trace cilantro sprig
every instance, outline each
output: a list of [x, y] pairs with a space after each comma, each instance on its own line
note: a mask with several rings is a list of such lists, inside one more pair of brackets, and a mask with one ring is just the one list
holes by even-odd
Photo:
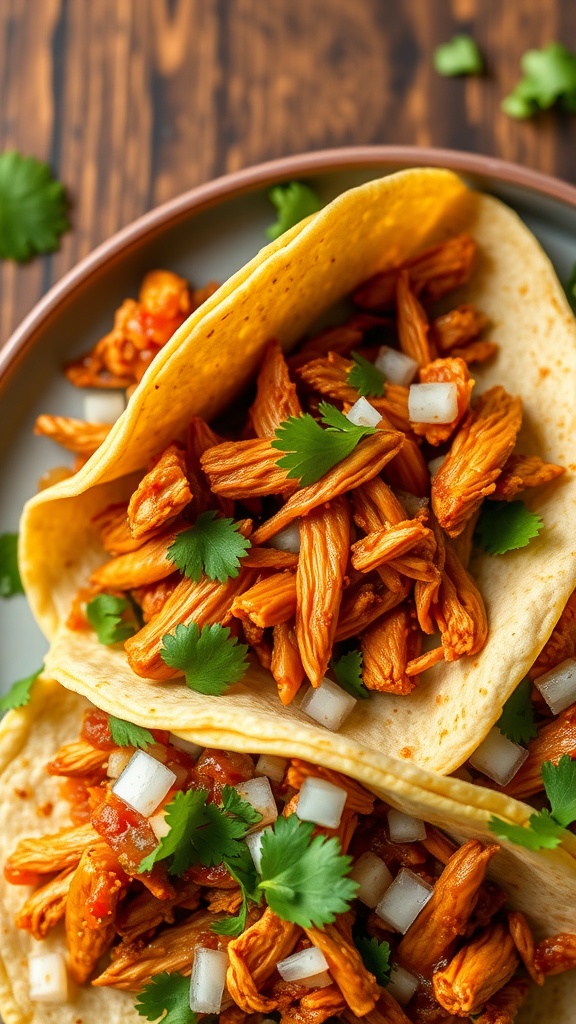
[[489, 501], [484, 501], [475, 531], [475, 538], [489, 555], [501, 555], [509, 551], [523, 548], [529, 544], [531, 540], [538, 536], [544, 524], [540, 514], [530, 511], [522, 501]]
[[366, 700], [370, 698], [370, 694], [363, 682], [362, 677], [362, 662], [363, 658], [361, 650], [351, 650], [337, 659], [333, 659], [330, 666], [334, 674], [339, 685], [347, 692], [358, 699]]
[[125, 612], [132, 608], [128, 600], [108, 594], [99, 594], [88, 603], [86, 609], [86, 615], [89, 622], [95, 631], [99, 642], [108, 646], [123, 642], [135, 633], [135, 623], [125, 620]]
[[250, 547], [250, 541], [239, 533], [239, 525], [230, 518], [218, 517], [215, 511], [210, 510], [201, 514], [191, 528], [178, 534], [168, 550], [167, 557], [188, 577], [198, 583], [204, 573], [209, 578], [223, 583], [238, 576], [242, 559]]
[[0, 711], [3, 712], [27, 705], [30, 701], [32, 688], [34, 683], [44, 669], [43, 665], [36, 671], [27, 677], [13, 683], [9, 690], [4, 696], [0, 698]]
[[364, 438], [375, 433], [377, 428], [358, 426], [352, 423], [334, 406], [326, 402], [321, 402], [318, 407], [325, 429], [308, 413], [295, 417], [291, 417], [280, 424], [271, 443], [272, 448], [288, 453], [277, 460], [277, 465], [286, 470], [289, 478], [298, 479], [301, 486], [307, 486], [316, 482], [334, 466], [352, 453], [358, 443]]
[[482, 75], [484, 68], [481, 53], [474, 39], [466, 34], [457, 34], [450, 41], [440, 45], [435, 49], [433, 59], [434, 67], [437, 73], [444, 76]]
[[268, 193], [268, 198], [277, 210], [277, 219], [266, 231], [267, 237], [272, 241], [305, 218], [321, 209], [322, 203], [313, 189], [302, 183], [294, 181], [284, 185], [279, 185], [272, 188]]
[[524, 679], [508, 699], [504, 705], [502, 713], [497, 725], [501, 732], [512, 742], [523, 744], [537, 736], [537, 729], [535, 723], [534, 710], [531, 699], [531, 693], [532, 685], [530, 679]]
[[351, 353], [354, 364], [351, 368], [347, 376], [347, 383], [357, 391], [361, 396], [368, 397], [380, 397], [384, 394], [385, 376], [374, 364], [356, 352]]
[[110, 715], [108, 721], [110, 733], [113, 741], [118, 747], [132, 747], [144, 749], [148, 746], [154, 743], [154, 738], [149, 730], [129, 722]]
[[391, 949], [389, 943], [385, 941], [379, 941], [376, 937], [370, 938], [366, 935], [354, 934], [354, 943], [361, 956], [366, 969], [374, 975], [378, 984], [384, 987], [389, 983], [391, 970], [390, 959]]
[[162, 1024], [197, 1024], [197, 1014], [190, 1009], [190, 979], [177, 972], [169, 973], [165, 971], [152, 976], [138, 996], [135, 1006], [137, 1013], [147, 1020], [153, 1022], [162, 1018]]
[[7, 151], [0, 155], [0, 258], [24, 262], [34, 254], [51, 252], [58, 247], [60, 235], [68, 228], [66, 195], [63, 185], [53, 177], [49, 165], [31, 156], [24, 156], [15, 151]]
[[247, 655], [248, 647], [238, 642], [237, 638], [232, 636], [229, 628], [217, 623], [200, 628], [192, 621], [188, 626], [180, 623], [176, 628], [174, 634], [165, 634], [162, 638], [162, 646], [160, 654], [165, 664], [184, 673], [187, 686], [199, 693], [214, 696], [221, 696], [230, 685], [239, 680], [244, 676], [248, 666]]
[[[5, 533], [0, 535], [0, 597], [6, 598], [24, 592], [19, 572], [17, 555], [18, 535], [14, 533]], [[0, 210], [1, 208], [1, 197], [0, 199]]]
[[544, 762], [541, 772], [545, 790], [550, 804], [550, 810], [544, 809], [531, 815], [527, 827], [508, 823], [494, 816], [490, 819], [489, 828], [499, 839], [505, 839], [531, 850], [554, 849], [561, 843], [564, 829], [576, 820], [576, 762], [571, 759], [569, 755], [563, 755], [556, 766], [551, 762]]
[[528, 119], [540, 110], [545, 110], [558, 103], [569, 112], [576, 112], [576, 55], [559, 42], [551, 42], [548, 46], [540, 50], [530, 50], [524, 53], [521, 59], [521, 67], [523, 76], [511, 93], [503, 99], [501, 106], [504, 112], [515, 119]]

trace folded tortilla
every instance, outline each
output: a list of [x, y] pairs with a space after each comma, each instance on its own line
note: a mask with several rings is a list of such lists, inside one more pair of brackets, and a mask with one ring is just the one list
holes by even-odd
[[[76, 740], [86, 700], [43, 677], [35, 685], [30, 705], [7, 715], [0, 728], [0, 867], [23, 836], [49, 834], [69, 823], [69, 804], [59, 796], [61, 780], [46, 773], [44, 765], [61, 745]], [[272, 752], [284, 756], [296, 756], [347, 774], [396, 808], [442, 828], [461, 843], [471, 838], [494, 841], [487, 828], [489, 812], [470, 803], [477, 788], [461, 782], [459, 791], [453, 791], [448, 779], [432, 779], [426, 770], [406, 766], [385, 755], [367, 751], [353, 741], [347, 741], [337, 753], [317, 735], [315, 740], [295, 725], [291, 738], [279, 743], [265, 738], [252, 752]], [[14, 927], [14, 915], [30, 892], [26, 887], [3, 884], [0, 902], [0, 1011], [5, 1024], [101, 1024], [132, 1024], [143, 1019], [135, 1013], [132, 994], [109, 989], [71, 986], [70, 1002], [64, 1006], [30, 1002], [28, 994], [27, 957], [41, 948], [29, 934]], [[576, 929], [576, 878], [570, 856], [562, 849], [537, 853], [504, 843], [493, 861], [490, 876], [508, 892], [510, 904], [527, 915], [537, 937]], [[548, 979], [543, 990], [532, 989], [517, 1019], [518, 1024], [536, 1024], [545, 1019], [555, 1024], [569, 1022], [573, 998], [573, 974]], [[43, 942], [41, 950], [66, 952], [63, 925], [58, 925]], [[213, 730], [209, 742], [218, 747], [232, 746], [228, 732]], [[138, 716], [138, 724], [149, 724]]]
[[[181, 734], [201, 739], [212, 731], [226, 729], [241, 749], [253, 749], [262, 735], [287, 743], [297, 728], [335, 752], [352, 740], [446, 775], [464, 762], [498, 719], [503, 705], [545, 644], [575, 584], [576, 514], [576, 419], [574, 393], [576, 374], [576, 325], [549, 260], [516, 214], [492, 197], [470, 192], [452, 172], [427, 169], [402, 172], [351, 190], [261, 254], [181, 327], [150, 367], [128, 407], [101, 448], [79, 474], [28, 502], [22, 519], [20, 558], [23, 579], [33, 610], [53, 645], [45, 666], [55, 679], [125, 718], [136, 712], [149, 724], [161, 719]], [[481, 556], [470, 566], [487, 606], [490, 634], [480, 655], [440, 664], [426, 673], [419, 688], [408, 696], [378, 693], [358, 705], [336, 736], [311, 724], [296, 706], [281, 707], [272, 677], [255, 668], [223, 697], [209, 698], [190, 691], [182, 681], [160, 684], [144, 680], [130, 670], [123, 650], [102, 647], [93, 633], [67, 631], [64, 623], [77, 588], [105, 558], [91, 520], [106, 505], [126, 499], [150, 457], [174, 438], [181, 438], [193, 413], [209, 418], [224, 408], [255, 372], [267, 340], [275, 335], [288, 350], [327, 310], [369, 276], [397, 264], [431, 244], [465, 230], [478, 242], [478, 264], [469, 284], [450, 297], [453, 304], [470, 301], [488, 315], [500, 351], [491, 364], [473, 368], [479, 392], [497, 383], [523, 398], [524, 420], [518, 446], [569, 469], [559, 481], [528, 494], [527, 505], [541, 514], [545, 527], [528, 548], [499, 557]]]

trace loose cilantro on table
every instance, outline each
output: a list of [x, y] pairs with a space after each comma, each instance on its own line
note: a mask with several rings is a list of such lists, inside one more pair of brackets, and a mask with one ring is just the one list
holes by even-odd
[[51, 252], [58, 247], [60, 235], [68, 228], [66, 195], [63, 185], [53, 178], [49, 165], [29, 156], [24, 156], [15, 151], [7, 151], [0, 155], [0, 258], [24, 261], [36, 253]]
[[370, 695], [362, 680], [362, 653], [358, 650], [352, 650], [335, 660], [332, 661], [330, 666], [334, 674], [339, 685], [347, 692], [359, 699], [369, 699]]
[[269, 239], [274, 240], [305, 218], [321, 209], [322, 204], [319, 198], [312, 188], [299, 182], [294, 181], [287, 184], [273, 187], [268, 193], [268, 198], [277, 209], [277, 220], [267, 230], [266, 234]]
[[163, 972], [152, 976], [147, 984], [139, 994], [135, 1004], [135, 1008], [139, 1015], [152, 1022], [162, 1019], [162, 1024], [197, 1024], [197, 1014], [190, 1009], [190, 979], [177, 972], [170, 973]]
[[442, 76], [481, 75], [484, 70], [484, 64], [478, 46], [472, 37], [464, 34], [454, 35], [452, 40], [440, 45], [435, 49], [433, 60], [435, 70]]
[[120, 747], [132, 747], [145, 749], [149, 745], [154, 744], [154, 739], [151, 733], [146, 729], [111, 715], [109, 717], [109, 728], [113, 742]]
[[376, 937], [370, 938], [366, 935], [358, 935], [354, 934], [354, 943], [361, 956], [366, 969], [374, 975], [378, 984], [385, 987], [389, 982], [391, 967], [389, 960], [391, 951], [390, 946], [386, 941], [379, 941]]
[[361, 396], [368, 397], [380, 397], [384, 394], [385, 376], [374, 364], [356, 352], [351, 353], [354, 365], [349, 372], [347, 378], [347, 383], [357, 391]]
[[167, 552], [167, 557], [188, 577], [199, 583], [203, 573], [209, 578], [223, 583], [238, 576], [240, 568], [240, 560], [251, 546], [250, 541], [239, 533], [239, 525], [230, 518], [218, 517], [215, 511], [206, 511], [200, 515], [191, 528], [178, 534]]
[[558, 102], [569, 112], [576, 112], [576, 55], [558, 42], [552, 42], [542, 50], [529, 50], [521, 57], [522, 78], [511, 93], [503, 99], [501, 106], [504, 112], [513, 118], [524, 119], [531, 117], [540, 110], [548, 109]]
[[30, 702], [32, 686], [43, 670], [44, 666], [43, 666], [29, 676], [15, 682], [11, 687], [7, 694], [0, 698], [0, 711], [4, 712], [13, 709], [25, 706]]
[[544, 809], [530, 816], [528, 827], [510, 824], [494, 816], [490, 819], [489, 828], [499, 838], [504, 838], [532, 850], [545, 848], [554, 849], [561, 843], [564, 829], [576, 820], [576, 762], [565, 754], [555, 766], [552, 762], [544, 762], [541, 772], [545, 790], [552, 810]]
[[531, 699], [531, 693], [532, 685], [530, 679], [525, 679], [518, 686], [506, 702], [497, 725], [501, 732], [511, 741], [520, 744], [526, 743], [537, 736], [533, 707]]
[[273, 448], [288, 453], [277, 461], [278, 466], [286, 470], [289, 479], [298, 479], [301, 486], [307, 486], [316, 482], [334, 466], [350, 455], [360, 440], [376, 432], [376, 428], [355, 426], [334, 406], [329, 403], [321, 402], [318, 407], [326, 429], [322, 428], [310, 414], [305, 413], [297, 417], [291, 417], [280, 424], [271, 443]]
[[128, 600], [108, 594], [99, 594], [87, 604], [86, 611], [87, 619], [95, 631], [99, 642], [108, 646], [123, 642], [135, 633], [135, 623], [125, 620], [124, 615], [131, 606]]
[[17, 555], [18, 535], [15, 533], [5, 533], [0, 536], [0, 596], [6, 598], [24, 592], [19, 572]]
[[475, 538], [489, 555], [498, 555], [527, 546], [531, 540], [538, 536], [544, 524], [540, 515], [530, 511], [522, 501], [484, 501], [475, 532]]
[[236, 637], [232, 637], [230, 629], [219, 624], [206, 625], [200, 630], [196, 623], [192, 622], [187, 626], [180, 623], [173, 634], [165, 634], [162, 638], [162, 646], [160, 653], [165, 665], [184, 672], [187, 686], [199, 693], [215, 696], [221, 696], [230, 685], [243, 677], [248, 667], [247, 655], [248, 647], [239, 643]]

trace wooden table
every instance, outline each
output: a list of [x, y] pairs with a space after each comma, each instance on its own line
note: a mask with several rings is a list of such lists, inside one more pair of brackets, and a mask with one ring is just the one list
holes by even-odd
[[[521, 53], [557, 39], [576, 49], [576, 3], [567, 0], [255, 0], [0, 0], [0, 151], [13, 147], [49, 161], [70, 192], [72, 225], [57, 254], [21, 266], [5, 261], [0, 270], [0, 344], [4, 340], [48, 287], [98, 243], [148, 209], [197, 184], [241, 167], [286, 154], [342, 145], [395, 143], [450, 147], [492, 154], [575, 181], [576, 117], [549, 113], [529, 122], [513, 122], [499, 110], [500, 100], [518, 80]], [[489, 74], [481, 79], [443, 79], [433, 71], [431, 59], [434, 47], [458, 31], [473, 34], [486, 56]]]

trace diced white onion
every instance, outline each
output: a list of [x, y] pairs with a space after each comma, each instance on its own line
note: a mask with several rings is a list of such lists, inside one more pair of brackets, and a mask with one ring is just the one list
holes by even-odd
[[297, 520], [275, 534], [269, 539], [268, 544], [276, 549], [289, 552], [294, 554], [298, 554], [300, 550], [300, 528]]
[[385, 377], [390, 383], [407, 387], [411, 384], [415, 377], [419, 367], [418, 362], [411, 357], [400, 351], [386, 346], [381, 346], [374, 365]]
[[162, 801], [176, 781], [177, 776], [163, 764], [142, 750], [138, 750], [133, 755], [122, 773], [112, 788], [115, 795], [131, 807], [146, 817], [152, 814]]
[[424, 840], [426, 837], [426, 827], [424, 822], [420, 819], [411, 816], [392, 808], [388, 813], [389, 836], [392, 843], [409, 843]]
[[333, 731], [337, 730], [356, 705], [357, 700], [332, 681], [325, 677], [318, 688], [309, 687], [300, 705], [302, 711], [320, 724]]
[[227, 952], [203, 947], [197, 947], [194, 952], [194, 957], [190, 982], [190, 1008], [194, 1013], [220, 1013], [229, 961]]
[[171, 830], [171, 826], [167, 822], [165, 809], [162, 809], [150, 817], [149, 817], [148, 821], [157, 839], [160, 840], [168, 835]]
[[250, 833], [246, 836], [245, 841], [251, 855], [256, 870], [260, 875], [261, 871], [262, 847], [262, 839], [264, 834], [273, 831], [269, 825], [268, 827]]
[[392, 884], [393, 876], [384, 861], [375, 854], [369, 851], [361, 855], [354, 864], [351, 874], [351, 878], [358, 883], [360, 887], [356, 895], [369, 908], [374, 909], [381, 899], [388, 887]]
[[264, 775], [275, 782], [280, 783], [284, 776], [288, 762], [286, 758], [271, 755], [263, 754], [259, 758], [256, 764], [255, 769], [256, 775]]
[[327, 987], [333, 983], [333, 980], [328, 971], [324, 971], [304, 979], [300, 979], [300, 983], [303, 987], [311, 989], [314, 988], [323, 988]]
[[412, 974], [397, 964], [392, 964], [389, 983], [387, 987], [387, 992], [392, 995], [401, 1006], [406, 1006], [414, 994], [418, 987], [418, 979]]
[[393, 930], [404, 934], [416, 918], [433, 894], [433, 887], [409, 869], [402, 868], [376, 908], [376, 914]]
[[122, 748], [111, 751], [108, 759], [107, 770], [107, 777], [113, 779], [117, 779], [123, 771], [129, 762], [133, 754], [133, 748]]
[[101, 424], [113, 424], [122, 414], [126, 407], [126, 402], [125, 397], [121, 392], [107, 391], [102, 393], [96, 392], [88, 394], [84, 397], [84, 417], [87, 422]]
[[197, 759], [205, 748], [193, 742], [177, 736], [171, 733], [169, 739], [170, 744], [174, 747], [190, 755], [192, 758]]
[[383, 417], [367, 400], [365, 397], [360, 397], [352, 406], [346, 414], [346, 418], [352, 423], [358, 426], [376, 427]]
[[32, 1001], [46, 1003], [63, 1003], [67, 1001], [68, 995], [68, 979], [65, 960], [62, 954], [57, 952], [35, 955], [28, 957], [29, 985], [29, 996]]
[[291, 982], [312, 977], [328, 970], [328, 964], [324, 955], [317, 947], [313, 946], [293, 954], [277, 963], [276, 967], [283, 981]]
[[241, 783], [235, 787], [241, 798], [253, 806], [262, 816], [256, 827], [259, 831], [264, 826], [275, 822], [278, 816], [277, 804], [271, 788], [269, 779], [264, 775]]
[[454, 382], [436, 382], [421, 384], [412, 384], [409, 389], [408, 406], [409, 418], [411, 422], [430, 424], [436, 423], [441, 424], [450, 423], [455, 420], [458, 414], [457, 387]]
[[304, 781], [300, 790], [296, 812], [297, 816], [303, 821], [307, 821], [330, 828], [338, 828], [348, 794], [346, 790], [326, 780], [312, 776], [307, 776]]
[[506, 786], [514, 776], [528, 756], [528, 750], [506, 738], [495, 725], [490, 731], [484, 740], [469, 758], [469, 762], [475, 769], [502, 786]]
[[435, 476], [442, 465], [446, 459], [446, 455], [440, 455], [433, 459], [428, 462], [428, 467], [431, 477]]
[[535, 685], [550, 708], [553, 714], [558, 714], [576, 702], [576, 658], [570, 658], [565, 660], [548, 672], [535, 679]]

